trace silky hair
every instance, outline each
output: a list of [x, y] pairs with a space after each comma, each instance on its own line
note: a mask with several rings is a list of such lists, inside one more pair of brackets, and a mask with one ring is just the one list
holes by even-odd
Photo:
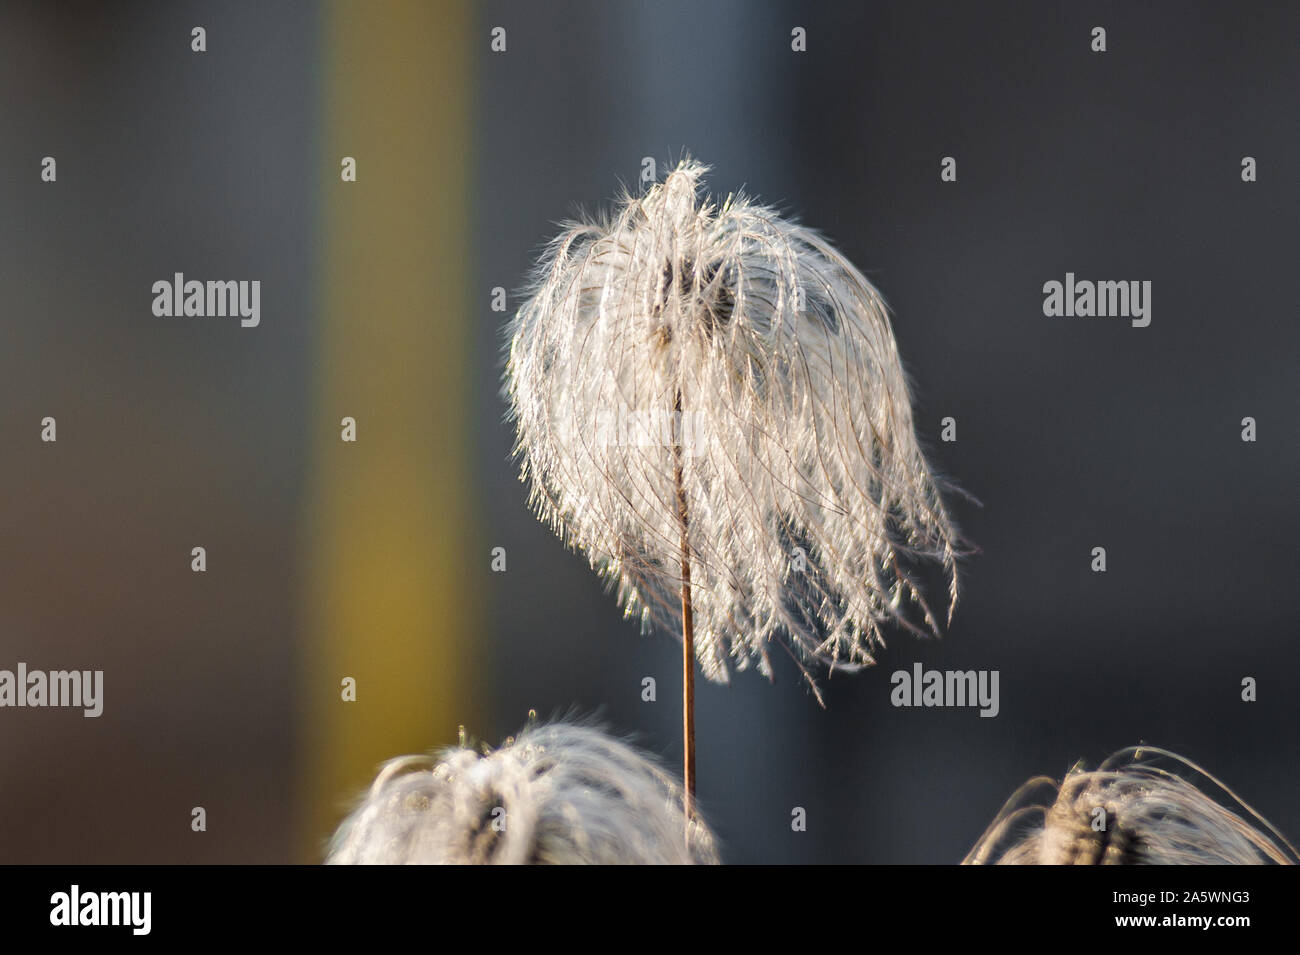
[[594, 726], [569, 723], [531, 725], [497, 749], [477, 752], [462, 744], [432, 756], [404, 756], [383, 765], [368, 792], [336, 832], [326, 860], [328, 864], [710, 864], [718, 862], [713, 834], [696, 813], [687, 824], [679, 786], [655, 761]]
[[[1273, 826], [1211, 775], [1181, 756], [1153, 747], [1131, 747], [1115, 754], [1091, 772], [1076, 765], [1058, 786], [1046, 776], [1032, 779], [1015, 793], [963, 862], [968, 865], [1216, 865], [1295, 864], [1297, 852]], [[1227, 805], [1200, 789], [1187, 775], [1202, 777], [1231, 804]], [[1032, 794], [1046, 789], [1049, 802], [1033, 802]], [[1174, 769], [1165, 769], [1159, 762], [1171, 763]]]
[[509, 350], [504, 389], [517, 430], [516, 454], [537, 515], [605, 577], [628, 616], [673, 633], [680, 631], [683, 535], [688, 541], [697, 661], [708, 678], [721, 683], [751, 664], [770, 678], [772, 646], [785, 647], [816, 691], [813, 666], [851, 668], [871, 663], [886, 624], [937, 635], [944, 615], [931, 609], [915, 576], [922, 561], [940, 565], [947, 581], [947, 619], [957, 599], [958, 539], [914, 431], [910, 395], [883, 298], [873, 285], [820, 235], [737, 193], [716, 204], [701, 194], [708, 167], [687, 158], [640, 197], [624, 196], [609, 215], [567, 224], [542, 255], [526, 299], [508, 327]]

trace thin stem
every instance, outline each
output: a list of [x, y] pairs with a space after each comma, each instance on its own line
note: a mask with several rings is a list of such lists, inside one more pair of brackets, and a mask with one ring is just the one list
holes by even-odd
[[674, 444], [674, 471], [680, 539], [683, 675], [684, 809], [688, 827], [687, 840], [689, 846], [689, 826], [693, 811], [695, 788], [694, 656], [694, 628], [691, 592], [691, 576], [688, 511], [683, 472], [683, 450], [681, 444], [681, 425], [682, 398], [679, 390], [675, 397], [675, 411], [677, 438]]

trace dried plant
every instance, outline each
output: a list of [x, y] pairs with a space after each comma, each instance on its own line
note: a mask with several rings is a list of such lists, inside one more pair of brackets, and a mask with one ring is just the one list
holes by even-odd
[[[1035, 789], [1055, 786], [1046, 776], [1030, 780], [1012, 797], [963, 863], [975, 865], [1196, 865], [1295, 864], [1296, 850], [1264, 819], [1216, 779], [1186, 759], [1159, 748], [1135, 747], [1118, 752], [1093, 772], [1076, 766], [1059, 786], [1050, 805], [1032, 804], [1028, 798]], [[1180, 771], [1198, 773], [1228, 797], [1248, 819], [1206, 794], [1184, 776], [1155, 764], [1151, 757], [1172, 761]]]
[[819, 235], [738, 194], [716, 205], [700, 196], [705, 166], [687, 159], [639, 198], [623, 197], [614, 215], [567, 225], [542, 256], [527, 300], [511, 323], [505, 391], [518, 432], [517, 452], [537, 515], [608, 580], [628, 615], [682, 635], [687, 792], [693, 791], [693, 660], [715, 682], [753, 663], [770, 678], [772, 645], [787, 648], [816, 692], [813, 665], [854, 667], [870, 662], [888, 622], [922, 633], [940, 628], [915, 579], [916, 563], [934, 560], [947, 572], [949, 616], [957, 598], [957, 539], [914, 433], [909, 393], [883, 300], [866, 278]]
[[496, 751], [476, 752], [463, 744], [432, 756], [406, 756], [386, 762], [364, 799], [337, 831], [327, 860], [331, 864], [688, 864], [717, 862], [713, 835], [697, 815], [687, 825], [677, 784], [652, 759], [594, 727], [569, 723], [531, 725]]
[[680, 626], [680, 518], [676, 473], [684, 490], [698, 659], [706, 676], [717, 681], [753, 660], [768, 675], [770, 639], [787, 633], [805, 661], [868, 663], [886, 620], [914, 627], [905, 611], [914, 603], [930, 630], [939, 627], [907, 568], [915, 558], [936, 558], [949, 573], [950, 603], [956, 599], [955, 536], [914, 433], [908, 390], [883, 300], [862, 274], [815, 233], [737, 195], [717, 207], [698, 197], [704, 165], [687, 160], [640, 199], [627, 198], [611, 219], [569, 225], [542, 257], [531, 296], [512, 322], [506, 389], [518, 428], [518, 450], [539, 516], [616, 585], [627, 612], [670, 629]]

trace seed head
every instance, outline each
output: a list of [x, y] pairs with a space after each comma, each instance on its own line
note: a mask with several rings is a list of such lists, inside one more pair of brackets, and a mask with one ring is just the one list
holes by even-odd
[[[966, 858], [964, 865], [1210, 865], [1293, 864], [1297, 857], [1291, 845], [1268, 823], [1218, 781], [1187, 760], [1161, 749], [1142, 747], [1120, 751], [1092, 772], [1076, 766], [1063, 780], [1049, 805], [1034, 804], [1027, 799], [1034, 790], [1055, 785], [1044, 776], [1029, 781], [1014, 795]], [[1185, 777], [1148, 761], [1155, 756], [1176, 762], [1178, 770], [1198, 773], [1229, 797], [1244, 817], [1201, 790]]]
[[688, 827], [682, 811], [681, 793], [669, 774], [645, 755], [594, 727], [567, 723], [530, 726], [495, 751], [476, 752], [463, 745], [432, 756], [404, 756], [385, 763], [365, 797], [335, 834], [327, 861], [331, 864], [688, 864], [717, 862], [712, 834], [696, 813]]
[[916, 564], [933, 560], [947, 573], [949, 616], [957, 597], [957, 538], [914, 432], [910, 397], [884, 303], [873, 285], [819, 235], [738, 194], [716, 204], [700, 195], [706, 167], [687, 159], [639, 198], [625, 197], [611, 216], [567, 224], [542, 256], [528, 298], [511, 322], [505, 390], [519, 435], [516, 450], [536, 513], [610, 582], [627, 614], [674, 633], [680, 628], [681, 518], [686, 515], [698, 661], [705, 675], [720, 683], [752, 663], [770, 677], [772, 644], [785, 644], [810, 678], [809, 664], [845, 667], [869, 663], [888, 623], [937, 634], [939, 625], [914, 578]]

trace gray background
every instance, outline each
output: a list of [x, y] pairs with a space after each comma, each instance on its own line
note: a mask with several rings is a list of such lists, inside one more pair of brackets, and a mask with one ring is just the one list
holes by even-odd
[[[1297, 739], [1295, 536], [1300, 521], [1294, 273], [1300, 69], [1293, 52], [1300, 12], [1188, 4], [861, 4], [857, 8], [736, 2], [695, 4], [489, 5], [484, 22], [510, 24], [510, 53], [483, 61], [479, 152], [481, 286], [516, 284], [554, 219], [598, 203], [638, 175], [640, 157], [691, 154], [715, 166], [711, 186], [722, 194], [741, 186], [826, 232], [885, 293], [917, 399], [917, 420], [937, 465], [984, 505], [952, 501], [960, 526], [981, 550], [963, 566], [963, 597], [946, 638], [926, 646], [900, 633], [871, 672], [824, 681], [828, 709], [820, 711], [788, 665], [773, 686], [747, 672], [730, 689], [697, 683], [700, 793], [734, 862], [949, 862], [959, 860], [1020, 781], [1143, 741], [1174, 749], [1212, 769], [1290, 835], [1300, 829], [1300, 743]], [[675, 651], [669, 637], [641, 640], [577, 557], [560, 558], [547, 530], [519, 519], [524, 494], [500, 462], [510, 447], [488, 366], [497, 330], [485, 321], [482, 423], [492, 531], [514, 554], [507, 594], [493, 604], [501, 705], [493, 730], [507, 733], [525, 708], [604, 707], [614, 725], [646, 729], [651, 746], [678, 761]], [[919, 660], [928, 667], [1001, 670], [1002, 714], [993, 720], [965, 710], [891, 708], [889, 674]], [[1054, 320], [1042, 316], [1042, 284], [1077, 277], [1151, 280], [1154, 321], [1144, 330], [1118, 319]], [[660, 704], [639, 702], [640, 676], [658, 676]], [[1260, 679], [1259, 703], [1238, 701], [1244, 675]], [[957, 157], [959, 182], [939, 182], [939, 158]], [[1240, 158], [1257, 157], [1261, 181], [1241, 183]], [[808, 53], [789, 52], [791, 26], [808, 29]], [[1108, 28], [1108, 53], [1089, 51], [1091, 26]], [[808, 808], [808, 832], [790, 832], [790, 808]], [[1107, 547], [1108, 573], [1090, 572], [1090, 549]], [[1240, 419], [1257, 418], [1259, 442], [1240, 442]], [[939, 442], [940, 419], [957, 418], [958, 442]]]
[[[981, 550], [963, 565], [963, 603], [941, 643], [895, 635], [876, 669], [826, 681], [822, 711], [787, 665], [773, 686], [749, 672], [727, 688], [698, 683], [699, 794], [732, 862], [957, 862], [1020, 782], [1143, 740], [1175, 749], [1211, 768], [1293, 838], [1300, 834], [1295, 537], [1299, 527], [1295, 297], [1300, 11], [1210, 4], [869, 4], [855, 8], [774, 3], [491, 3], [479, 8], [474, 118], [475, 301], [473, 493], [485, 538], [471, 552], [508, 547], [508, 574], [466, 561], [483, 604], [478, 736], [494, 741], [517, 729], [528, 711], [595, 713], [676, 765], [678, 646], [668, 635], [638, 636], [585, 566], [527, 513], [498, 394], [502, 317], [487, 308], [492, 286], [518, 287], [555, 220], [600, 203], [639, 174], [641, 157], [692, 154], [714, 166], [713, 189], [746, 188], [825, 232], [885, 293], [917, 399], [917, 423], [938, 467], [983, 503], [951, 502], [960, 525]], [[307, 5], [11, 4], [0, 7], [0, 288], [0, 665], [36, 658], [110, 668], [112, 701], [100, 722], [67, 712], [0, 711], [0, 860], [53, 862], [288, 861], [294, 857], [295, 673], [305, 645], [295, 607], [314, 335], [320, 9]], [[174, 271], [262, 278], [264, 319], [255, 341], [178, 322], [160, 334], [140, 290]], [[891, 708], [889, 674], [918, 660], [928, 667], [1001, 670], [1001, 714]], [[1065, 275], [1153, 281], [1153, 324], [1043, 318], [1042, 283]], [[168, 555], [195, 530], [241, 560], [214, 596]], [[178, 805], [202, 804], [224, 820], [221, 838], [196, 842], [167, 819]], [[175, 33], [196, 21], [222, 36], [221, 52], [196, 63]], [[93, 176], [62, 162], [57, 193], [35, 181], [33, 155], [89, 157]], [[30, 424], [61, 408], [59, 456], [32, 453]], [[489, 27], [508, 27], [508, 53], [487, 52]], [[1241, 677], [1260, 679], [1259, 703], [1239, 702]], [[1090, 53], [1089, 29], [1108, 28], [1109, 53]], [[1239, 181], [1243, 155], [1259, 159], [1259, 183]], [[958, 183], [938, 181], [943, 155], [958, 158]], [[939, 443], [939, 419], [957, 418], [959, 441]], [[1109, 573], [1090, 573], [1089, 551], [1107, 547]], [[1238, 440], [1243, 415], [1259, 420], [1258, 443]], [[658, 678], [659, 703], [641, 703], [640, 680]], [[808, 53], [789, 51], [792, 26], [808, 29]], [[807, 808], [808, 832], [790, 831], [791, 807]]]

